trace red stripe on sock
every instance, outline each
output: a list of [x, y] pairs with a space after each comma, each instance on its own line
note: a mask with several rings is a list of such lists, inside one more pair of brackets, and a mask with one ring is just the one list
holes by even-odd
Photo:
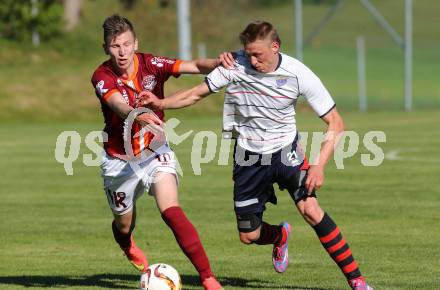
[[342, 266], [342, 270], [344, 273], [345, 274], [352, 272], [358, 268], [358, 266], [356, 262], [354, 260], [353, 262], [343, 267]]
[[361, 282], [365, 283], [365, 280], [363, 276], [358, 276], [358, 277], [351, 279], [347, 282], [349, 282], [349, 286], [350, 285], [356, 284], [359, 281], [363, 281]]
[[335, 257], [334, 259], [336, 262], [340, 262], [344, 260], [348, 257], [352, 255], [351, 251], [352, 250], [348, 249], [341, 254]]
[[322, 243], [326, 243], [334, 239], [340, 232], [338, 228], [335, 228], [331, 233], [323, 237], [321, 237], [319, 238], [321, 242]]
[[336, 244], [329, 248], [327, 250], [328, 253], [331, 254], [335, 252], [341, 248], [346, 244], [346, 241], [344, 239], [340, 239], [342, 240], [340, 241]]

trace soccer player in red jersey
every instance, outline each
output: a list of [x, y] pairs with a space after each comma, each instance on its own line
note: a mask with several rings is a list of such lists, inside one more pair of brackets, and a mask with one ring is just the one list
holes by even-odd
[[[218, 290], [222, 288], [212, 272], [208, 259], [196, 230], [179, 206], [174, 152], [165, 143], [152, 153], [142, 157], [142, 163], [134, 169], [127, 154], [123, 136], [127, 129], [124, 123], [136, 105], [136, 100], [143, 91], [150, 91], [161, 98], [164, 98], [164, 83], [171, 76], [177, 77], [180, 73], [208, 73], [222, 62], [218, 59], [203, 59], [191, 61], [185, 61], [136, 52], [138, 43], [133, 26], [129, 20], [118, 15], [113, 15], [104, 20], [104, 49], [109, 58], [96, 69], [91, 80], [100, 101], [105, 123], [104, 131], [108, 137], [104, 145], [105, 152], [101, 166], [105, 192], [114, 217], [112, 228], [115, 239], [131, 263], [141, 272], [145, 272], [149, 264], [143, 252], [135, 245], [132, 233], [135, 226], [136, 216], [136, 199], [145, 191], [154, 196], [163, 219], [173, 232], [180, 247], [199, 273], [202, 285], [208, 290]], [[150, 125], [161, 126], [164, 116], [162, 110], [137, 115], [132, 126], [128, 130], [131, 136], [129, 152], [136, 156], [149, 150], [154, 134], [142, 131], [143, 127]]]

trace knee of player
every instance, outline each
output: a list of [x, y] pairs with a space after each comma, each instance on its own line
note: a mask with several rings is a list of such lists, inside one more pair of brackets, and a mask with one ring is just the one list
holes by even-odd
[[132, 231], [134, 227], [135, 226], [128, 223], [117, 223], [117, 229], [118, 229], [120, 233], [125, 234], [130, 234]]
[[129, 226], [124, 226], [120, 229], [121, 233], [126, 234], [130, 234], [132, 232], [132, 228]]
[[250, 244], [259, 239], [260, 233], [260, 228], [262, 221], [262, 213], [251, 213], [249, 214], [243, 214], [237, 215], [237, 224], [239, 233], [240, 241], [245, 244]]
[[247, 232], [245, 233], [241, 232], [239, 233], [240, 241], [245, 244], [251, 244], [255, 241], [258, 240], [258, 235], [260, 234], [256, 231], [252, 231], [254, 232]]
[[316, 204], [316, 205], [305, 206], [301, 212], [305, 219], [311, 223], [312, 224], [316, 224], [320, 222], [324, 214], [323, 210]]

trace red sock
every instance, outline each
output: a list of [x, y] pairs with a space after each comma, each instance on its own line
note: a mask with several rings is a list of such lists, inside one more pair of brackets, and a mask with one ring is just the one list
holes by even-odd
[[209, 262], [197, 232], [195, 228], [188, 219], [180, 207], [171, 207], [162, 212], [162, 218], [171, 229], [172, 230], [177, 241], [182, 250], [189, 259], [199, 273], [201, 280], [202, 281], [207, 278], [214, 276], [211, 270]]

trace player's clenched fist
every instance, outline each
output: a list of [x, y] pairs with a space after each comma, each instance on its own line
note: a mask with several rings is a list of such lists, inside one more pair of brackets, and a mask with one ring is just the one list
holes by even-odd
[[230, 52], [222, 52], [219, 56], [218, 58], [219, 64], [228, 69], [232, 69], [234, 68], [235, 60], [233, 54]]

